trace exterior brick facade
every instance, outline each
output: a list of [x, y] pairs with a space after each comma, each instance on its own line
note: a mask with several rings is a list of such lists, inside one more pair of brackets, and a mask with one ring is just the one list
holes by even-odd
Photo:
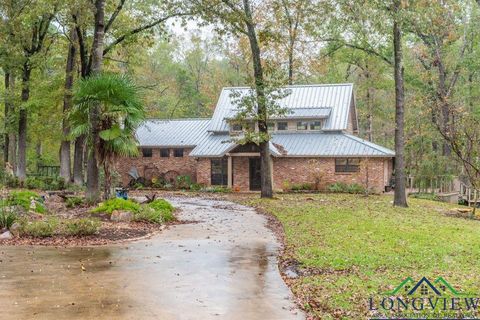
[[120, 173], [122, 185], [126, 185], [130, 182], [131, 178], [128, 173], [132, 167], [136, 167], [140, 176], [150, 178], [153, 176], [157, 176], [168, 171], [174, 171], [181, 175], [188, 175], [195, 181], [197, 174], [197, 160], [188, 156], [192, 149], [193, 148], [183, 148], [183, 157], [174, 157], [174, 148], [168, 148], [169, 152], [169, 157], [160, 157], [160, 148], [152, 148], [152, 157], [143, 157], [142, 151], [138, 157], [122, 158], [116, 161], [116, 170]]
[[[283, 190], [287, 186], [306, 183], [315, 185], [318, 180], [318, 189], [323, 190], [329, 185], [336, 182], [342, 182], [348, 184], [356, 183], [374, 192], [379, 193], [384, 191], [384, 187], [389, 184], [392, 173], [392, 159], [388, 158], [362, 158], [360, 162], [360, 171], [352, 173], [339, 173], [335, 172], [335, 158], [273, 158], [272, 165], [273, 172], [272, 173], [274, 190]], [[233, 157], [233, 190], [249, 191], [249, 157]], [[206, 158], [202, 158], [197, 160], [197, 182], [206, 185], [210, 185], [210, 178], [211, 170], [210, 159]]]
[[315, 184], [318, 180], [318, 189], [323, 190], [329, 185], [336, 182], [342, 182], [348, 184], [356, 183], [377, 193], [383, 192], [390, 179], [391, 173], [391, 167], [387, 164], [393, 160], [382, 158], [362, 158], [360, 162], [360, 171], [352, 173], [339, 173], [335, 172], [335, 158], [273, 158], [273, 177], [274, 189], [278, 190], [283, 189], [285, 184], [295, 184], [306, 183]]

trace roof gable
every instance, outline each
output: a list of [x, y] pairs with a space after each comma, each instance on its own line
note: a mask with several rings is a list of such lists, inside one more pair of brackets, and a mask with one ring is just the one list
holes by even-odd
[[[318, 115], [320, 117], [325, 117], [325, 110], [329, 110], [324, 127], [324, 131], [338, 131], [346, 130], [348, 126], [348, 117], [351, 105], [354, 104], [353, 93], [353, 84], [348, 83], [346, 84], [306, 85], [285, 86], [285, 88], [291, 93], [277, 102], [281, 107], [291, 109], [291, 114], [285, 117], [295, 117], [295, 114], [304, 113], [314, 116], [319, 110], [324, 112]], [[229, 87], [223, 89], [219, 98], [208, 130], [215, 132], [229, 132], [229, 126], [225, 119], [231, 117], [238, 107], [234, 101], [239, 98], [232, 98], [232, 93], [238, 93], [245, 96], [252, 89], [248, 87]], [[307, 112], [309, 108], [311, 112]]]

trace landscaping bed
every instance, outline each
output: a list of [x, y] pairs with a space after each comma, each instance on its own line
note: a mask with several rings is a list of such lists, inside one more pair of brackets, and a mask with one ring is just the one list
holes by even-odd
[[409, 199], [409, 208], [405, 209], [392, 207], [392, 196], [371, 196], [340, 194], [283, 194], [272, 200], [234, 196], [230, 199], [256, 207], [260, 211], [277, 218], [283, 226], [283, 230], [273, 223], [273, 229], [285, 243], [279, 264], [284, 279], [298, 300], [299, 304], [309, 315], [310, 319], [365, 319], [373, 316], [368, 309], [368, 297], [380, 297], [397, 286], [401, 281], [408, 277], [418, 280], [424, 276], [430, 279], [443, 277], [460, 292], [478, 295], [480, 279], [480, 221], [460, 218], [448, 214], [456, 207], [449, 204], [420, 199]]
[[66, 196], [61, 194], [53, 194], [49, 196], [48, 193], [20, 190], [14, 190], [4, 194], [0, 203], [0, 239], [0, 244], [17, 245], [98, 245], [148, 237], [161, 230], [171, 224], [178, 223], [173, 215], [174, 209], [168, 202], [162, 199], [156, 199], [152, 202], [143, 204], [131, 200], [117, 199], [111, 199], [96, 206], [86, 204], [81, 193]]

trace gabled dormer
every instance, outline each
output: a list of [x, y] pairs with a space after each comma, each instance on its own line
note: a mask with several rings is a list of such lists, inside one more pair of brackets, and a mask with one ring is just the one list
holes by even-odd
[[[284, 87], [289, 94], [276, 102], [281, 106], [290, 110], [286, 115], [269, 119], [269, 129], [276, 133], [289, 132], [343, 132], [356, 134], [358, 130], [358, 124], [356, 108], [352, 84], [331, 84], [327, 85], [298, 85]], [[238, 107], [235, 102], [239, 96], [248, 94], [252, 89], [247, 87], [229, 87], [223, 89], [218, 102], [208, 131], [218, 134], [232, 133], [230, 134], [240, 133], [244, 128], [233, 120], [238, 111]], [[254, 121], [249, 125], [254, 125]]]

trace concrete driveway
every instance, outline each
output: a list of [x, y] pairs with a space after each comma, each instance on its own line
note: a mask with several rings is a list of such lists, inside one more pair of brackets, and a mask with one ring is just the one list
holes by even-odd
[[[228, 202], [195, 198], [170, 198], [171, 203], [182, 209], [179, 215], [182, 220], [188, 220], [193, 222], [174, 226], [151, 239], [113, 246], [84, 248], [24, 247], [0, 247], [0, 319], [7, 319], [201, 319], [304, 319], [303, 313], [297, 309], [291, 299], [291, 294], [279, 275], [276, 256], [279, 245], [271, 231], [265, 227], [265, 218], [250, 208]], [[82, 263], [86, 270], [82, 271]]]

